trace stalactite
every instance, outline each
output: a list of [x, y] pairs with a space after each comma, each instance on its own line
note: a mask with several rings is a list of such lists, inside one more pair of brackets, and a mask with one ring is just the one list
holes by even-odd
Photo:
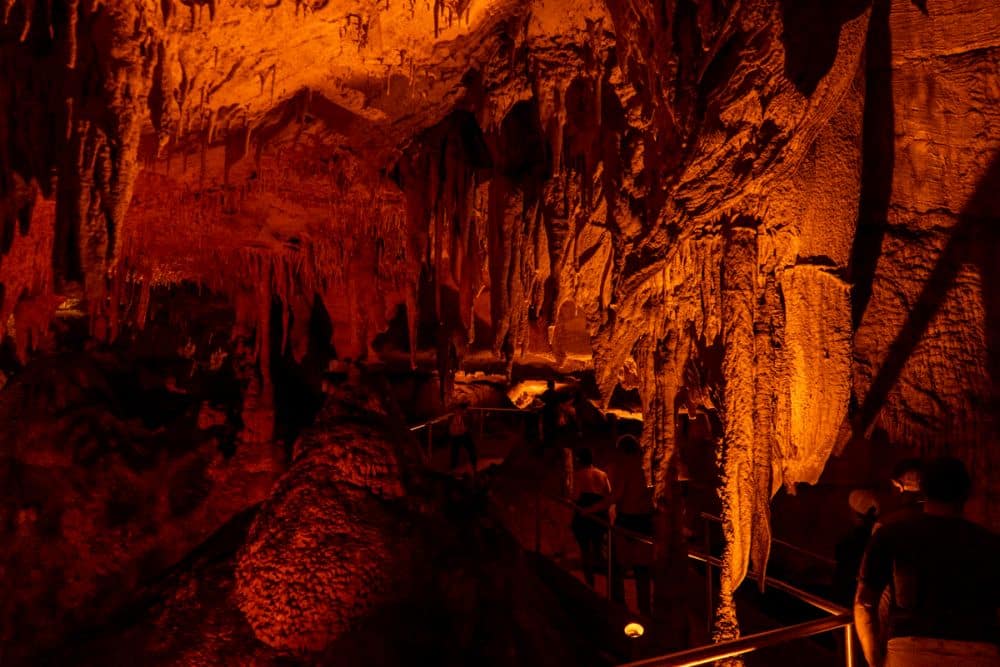
[[67, 10], [68, 20], [67, 38], [68, 40], [67, 67], [75, 70], [77, 59], [78, 41], [77, 28], [79, 8], [79, 0], [68, 0]]
[[147, 321], [150, 303], [152, 285], [152, 275], [148, 272], [141, 277], [140, 295], [136, 311], [135, 324], [140, 331], [144, 328]]
[[16, 0], [4, 0], [3, 17], [2, 24], [7, 25], [10, 19], [10, 15], [13, 8], [15, 4]]
[[102, 185], [107, 182], [111, 167], [109, 163], [110, 153], [104, 133], [90, 123], [85, 123], [80, 129], [80, 158], [78, 164], [79, 197], [77, 226], [79, 262], [86, 295], [89, 302], [101, 312], [106, 289], [107, 261], [110, 246], [109, 229], [102, 205]]
[[0, 293], [0, 342], [2, 342], [8, 322], [13, 321], [19, 359], [24, 361], [34, 342], [38, 341], [47, 330], [53, 314], [61, 299], [54, 297], [54, 277], [49, 260], [53, 249], [55, 214], [55, 201], [43, 199], [35, 187], [30, 189], [34, 200], [30, 205], [30, 222], [25, 235], [16, 230], [9, 251], [0, 258], [0, 284], [4, 288]]
[[723, 530], [726, 539], [713, 638], [717, 641], [735, 639], [740, 635], [735, 610], [734, 592], [745, 577], [748, 569], [754, 524], [753, 484], [755, 440], [753, 415], [754, 401], [753, 373], [754, 369], [754, 322], [757, 260], [756, 230], [746, 222], [740, 221], [727, 226], [722, 258], [722, 288], [721, 301], [723, 321], [724, 431], [723, 448], [719, 455], [722, 480], [719, 491], [722, 508]]
[[35, 0], [22, 0], [22, 4], [24, 13], [23, 28], [19, 38], [22, 43], [27, 41], [30, 32], [33, 19], [34, 18]]
[[781, 339], [784, 317], [774, 274], [763, 276], [763, 289], [758, 288], [759, 296], [753, 325], [754, 337], [754, 445], [752, 453], [752, 509], [754, 520], [751, 536], [750, 557], [760, 589], [764, 589], [767, 564], [771, 545], [770, 516], [770, 501], [780, 482], [780, 451], [776, 440], [777, 412], [777, 396], [783, 388], [780, 358]]

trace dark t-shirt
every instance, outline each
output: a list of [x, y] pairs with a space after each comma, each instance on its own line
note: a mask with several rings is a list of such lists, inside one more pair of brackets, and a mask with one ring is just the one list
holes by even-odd
[[857, 579], [862, 559], [871, 536], [875, 517], [865, 517], [861, 524], [854, 527], [835, 547], [834, 594], [837, 602], [849, 605], [853, 599], [857, 583]]
[[982, 641], [998, 643], [997, 612], [1000, 601], [1000, 537], [981, 526], [960, 518], [925, 514], [891, 523], [876, 531], [870, 542], [862, 564], [859, 578], [866, 586], [877, 591], [890, 587], [892, 598], [889, 619], [889, 637], [917, 636], [966, 641]]
[[923, 516], [923, 503], [920, 494], [912, 492], [905, 492], [899, 495], [898, 500], [895, 507], [883, 513], [879, 518], [875, 526], [876, 530], [887, 525], [919, 516]]
[[542, 411], [543, 422], [547, 428], [557, 426], [558, 422], [559, 406], [562, 401], [562, 397], [555, 390], [547, 389], [539, 397], [543, 404]]

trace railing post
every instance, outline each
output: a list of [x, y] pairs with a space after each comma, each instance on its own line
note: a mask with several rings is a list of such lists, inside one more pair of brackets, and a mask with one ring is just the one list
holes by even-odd
[[432, 432], [433, 426], [433, 422], [428, 422], [426, 429], [427, 433], [427, 449], [428, 461], [431, 461], [432, 456], [433, 438]]
[[536, 489], [535, 500], [535, 554], [541, 554], [541, 491]]
[[853, 628], [853, 624], [849, 624], [844, 627], [845, 645], [845, 663], [846, 667], [854, 667], [855, 663], [854, 656]]
[[609, 523], [607, 534], [607, 581], [606, 585], [607, 589], [607, 596], [608, 600], [612, 600], [612, 590], [613, 592], [612, 580], [614, 575], [613, 560], [613, 529]]
[[[712, 565], [706, 561], [706, 606], [707, 628], [709, 634], [711, 634], [713, 628], [714, 612], [714, 600], [713, 581], [714, 573]], [[711, 557], [711, 522], [706, 518], [703, 519], [704, 525], [704, 540], [705, 552], [707, 556]]]

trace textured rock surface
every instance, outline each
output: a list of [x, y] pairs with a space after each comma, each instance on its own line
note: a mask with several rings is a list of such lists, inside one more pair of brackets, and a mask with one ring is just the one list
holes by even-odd
[[[381, 401], [364, 391], [331, 395], [318, 422], [328, 427], [304, 433], [293, 465], [266, 502], [235, 517], [183, 561], [145, 588], [126, 612], [93, 633], [46, 655], [50, 663], [90, 665], [123, 664], [140, 654], [145, 664], [359, 665], [434, 664], [457, 667], [472, 664], [494, 667], [599, 665], [594, 638], [586, 635], [576, 614], [571, 614], [532, 568], [511, 538], [485, 518], [485, 497], [449, 479], [421, 480], [419, 486], [408, 485], [407, 499], [399, 498], [399, 483], [405, 472], [393, 466], [415, 445], [410, 436], [395, 434]], [[382, 450], [366, 453], [358, 447], [367, 439]], [[390, 584], [392, 596], [380, 596]], [[355, 462], [343, 468], [344, 456]]]
[[855, 333], [855, 391], [862, 405], [860, 420], [885, 428], [894, 442], [906, 443], [916, 451], [957, 453], [981, 476], [976, 514], [997, 525], [997, 350], [996, 287], [998, 192], [1000, 133], [996, 80], [986, 72], [994, 69], [1000, 46], [997, 24], [1000, 12], [996, 6], [945, 2], [927, 17], [912, 8], [896, 8], [887, 16], [893, 44], [887, 72], [894, 134], [891, 178], [884, 183], [888, 204], [883, 220], [866, 242], [877, 243], [875, 268], [871, 275], [871, 295]]
[[411, 549], [400, 534], [399, 508], [386, 504], [403, 496], [399, 450], [385, 424], [390, 417], [373, 397], [338, 395], [331, 398], [314, 425], [296, 444], [293, 463], [262, 507], [251, 528], [236, 567], [236, 593], [238, 604], [259, 640], [278, 650], [322, 651], [380, 605], [402, 594], [409, 567], [407, 562]]
[[[129, 598], [131, 591], [180, 559], [235, 514], [265, 497], [283, 464], [269, 455], [269, 448], [239, 447], [231, 459], [221, 456], [217, 441], [186, 425], [189, 420], [182, 415], [154, 428], [129, 410], [129, 399], [114, 376], [130, 369], [122, 364], [65, 355], [37, 364], [11, 382], [0, 397], [0, 477], [6, 491], [0, 501], [0, 530], [5, 547], [0, 555], [0, 583], [7, 592], [0, 607], [0, 660], [16, 665], [34, 650], [51, 645], [72, 629], [101, 622]], [[184, 396], [154, 395], [164, 411], [184, 405]]]

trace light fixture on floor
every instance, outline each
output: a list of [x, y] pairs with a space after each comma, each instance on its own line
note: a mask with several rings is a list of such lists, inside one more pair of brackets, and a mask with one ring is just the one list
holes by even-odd
[[629, 622], [624, 628], [625, 635], [631, 639], [635, 639], [642, 636], [644, 633], [644, 628], [641, 624], [634, 622]]

